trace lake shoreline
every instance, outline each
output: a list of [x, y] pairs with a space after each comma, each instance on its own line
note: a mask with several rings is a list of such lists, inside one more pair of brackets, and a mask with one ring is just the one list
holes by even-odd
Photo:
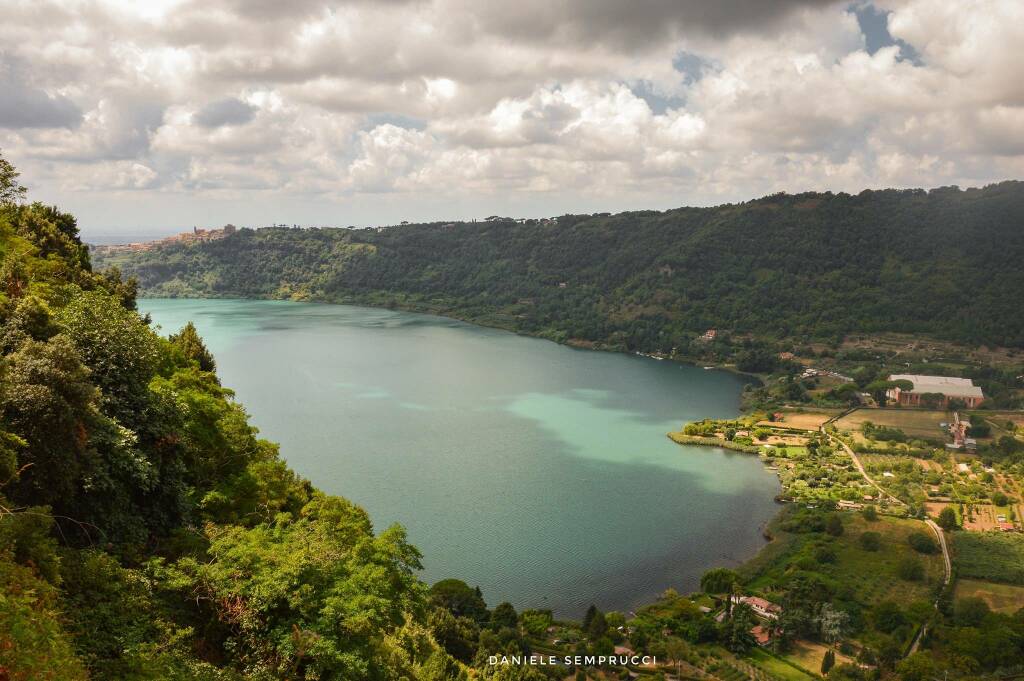
[[[236, 390], [265, 436], [280, 443], [289, 465], [329, 493], [342, 494], [367, 507], [380, 528], [396, 520], [410, 528], [410, 535], [428, 558], [424, 579], [434, 580], [453, 575], [476, 581], [480, 571], [462, 571], [459, 551], [473, 562], [481, 559], [471, 544], [449, 542], [466, 534], [456, 525], [439, 534], [421, 527], [424, 518], [440, 518], [436, 503], [412, 514], [390, 498], [408, 486], [402, 478], [378, 491], [350, 475], [323, 474], [324, 461], [364, 458], [399, 460], [409, 448], [431, 450], [430, 437], [415, 429], [421, 418], [427, 430], [436, 430], [436, 418], [443, 416], [444, 432], [453, 434], [449, 449], [479, 461], [479, 448], [463, 442], [462, 425], [480, 417], [464, 414], [462, 423], [450, 421], [452, 412], [445, 404], [452, 386], [418, 386], [419, 394], [405, 394], [390, 377], [375, 375], [379, 361], [416, 373], [444, 367], [444, 373], [468, 360], [475, 368], [474, 380], [496, 385], [516, 419], [528, 418], [512, 430], [542, 426], [536, 436], [559, 438], [532, 450], [544, 453], [541, 462], [566, 462], [578, 467], [579, 453], [564, 459], [562, 438], [585, 439], [577, 447], [587, 467], [608, 467], [609, 481], [588, 494], [606, 500], [616, 509], [627, 509], [642, 489], [656, 507], [654, 517], [624, 521], [625, 512], [564, 513], [551, 508], [551, 502], [576, 480], [537, 480], [525, 486], [545, 484], [553, 487], [531, 519], [543, 531], [576, 543], [599, 541], [598, 536], [634, 536], [633, 546], [616, 549], [615, 561], [645, 559], [642, 573], [630, 574], [625, 565], [607, 561], [598, 550], [590, 568], [563, 566], [561, 574], [588, 575], [589, 589], [551, 578], [531, 583], [506, 566], [480, 585], [495, 598], [577, 615], [590, 603], [573, 603], [574, 593], [616, 610], [648, 602], [667, 587], [694, 589], [702, 572], [724, 562], [735, 567], [756, 556], [765, 544], [759, 528], [778, 514], [774, 502], [779, 483], [752, 462], [709, 460], [699, 456], [681, 457], [673, 444], [657, 444], [666, 431], [705, 412], [732, 418], [741, 412], [742, 379], [703, 371], [682, 363], [640, 362], [612, 359], [629, 353], [567, 353], [556, 344], [525, 344], [514, 339], [552, 340], [528, 334], [480, 333], [471, 329], [503, 329], [433, 313], [413, 312], [422, 319], [401, 316], [405, 311], [387, 307], [271, 298], [146, 298], [139, 299], [140, 309], [168, 334], [192, 319], [204, 337], [209, 337], [225, 383]], [[306, 413], [301, 424], [315, 441], [310, 445], [287, 430], [295, 414], [278, 414], [266, 404], [282, 399], [266, 392], [269, 378], [249, 377], [252, 365], [264, 365], [261, 352], [273, 356], [283, 380], [313, 381], [302, 395], [316, 404], [346, 396], [330, 417]], [[366, 441], [355, 423], [339, 427], [340, 422], [380, 418], [401, 407], [399, 432], [388, 438], [391, 444]], [[425, 364], [414, 358], [441, 340], [466, 338], [470, 345], [450, 347]], [[597, 373], [584, 380], [546, 368], [553, 357], [557, 367], [578, 366]], [[367, 369], [361, 374], [334, 366], [346, 356], [362, 357]], [[340, 427], [350, 444], [326, 458], [325, 442], [337, 441], [332, 432]], [[517, 387], [522, 373], [541, 373], [547, 388]], [[330, 345], [330, 360], [325, 364], [307, 345], [314, 340]], [[732, 543], [715, 549], [715, 538], [706, 535], [712, 526], [728, 534]], [[540, 553], [555, 555], [560, 548], [542, 545], [524, 559], [541, 564]], [[616, 450], [619, 461], [592, 458], [600, 446]], [[444, 411], [403, 411], [418, 404], [432, 407], [435, 391]], [[458, 499], [461, 491], [437, 480], [436, 491]], [[521, 486], [521, 474], [509, 471], [494, 479]], [[495, 350], [505, 359], [497, 375], [484, 368], [492, 363]], [[372, 341], [373, 347], [348, 342], [353, 331]], [[440, 452], [421, 473], [434, 478]], [[518, 562], [516, 542], [507, 551], [509, 565]], [[396, 341], [417, 346], [412, 354], [393, 345]], [[357, 463], [355, 471], [376, 470], [373, 463]], [[231, 336], [230, 327], [244, 325], [244, 336]], [[702, 498], [692, 510], [682, 499]], [[593, 414], [573, 412], [587, 402]], [[290, 305], [316, 305], [303, 313]], [[589, 556], [592, 549], [582, 546], [573, 550]], [[660, 463], [645, 462], [654, 450]], [[686, 531], [679, 529], [681, 517], [688, 520]], [[538, 474], [544, 473], [551, 463], [542, 463]], [[537, 402], [530, 394], [550, 396]], [[583, 473], [592, 480], [597, 469]], [[578, 523], [583, 532], [567, 529]], [[349, 348], [339, 356], [335, 348]]]
[[706, 361], [698, 358], [679, 355], [671, 356], [662, 356], [634, 351], [618, 346], [572, 338], [561, 340], [539, 333], [532, 333], [483, 319], [466, 316], [428, 305], [418, 305], [395, 301], [382, 303], [356, 297], [335, 299], [317, 296], [304, 297], [267, 295], [263, 296], [213, 295], [198, 292], [194, 295], [184, 296], [166, 294], [152, 295], [144, 291], [138, 296], [138, 300], [203, 300], [274, 301], [324, 305], [345, 305], [430, 315], [486, 328], [504, 331], [523, 337], [544, 340], [574, 349], [638, 356], [661, 361], [669, 361], [681, 365], [727, 372], [742, 378], [751, 385], [758, 386], [763, 384], [765, 376], [739, 370], [735, 364]]

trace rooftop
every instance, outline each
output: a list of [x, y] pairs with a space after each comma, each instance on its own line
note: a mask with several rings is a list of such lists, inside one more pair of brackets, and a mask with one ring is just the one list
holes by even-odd
[[984, 398], [983, 392], [980, 387], [975, 386], [970, 379], [951, 377], [902, 374], [895, 374], [889, 377], [891, 381], [905, 380], [913, 383], [913, 393], [939, 393], [951, 397], [971, 397]]

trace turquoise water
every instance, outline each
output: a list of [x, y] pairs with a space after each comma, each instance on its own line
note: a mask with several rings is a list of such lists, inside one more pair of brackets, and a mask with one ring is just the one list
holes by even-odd
[[564, 616], [579, 616], [591, 602], [606, 610], [628, 610], [652, 599], [670, 585], [680, 591], [695, 588], [704, 569], [745, 561], [763, 545], [761, 529], [776, 511], [777, 480], [755, 457], [699, 447], [679, 447], [664, 436], [688, 419], [737, 414], [742, 380], [734, 375], [627, 355], [586, 351], [432, 316], [352, 306], [266, 301], [145, 299], [139, 303], [166, 335], [192, 319], [216, 356], [223, 383], [235, 391], [264, 437], [277, 441], [291, 466], [321, 489], [350, 498], [367, 509], [379, 529], [399, 521], [424, 555], [424, 579], [431, 581], [454, 576], [480, 587], [490, 605], [509, 599], [517, 608], [544, 607]]

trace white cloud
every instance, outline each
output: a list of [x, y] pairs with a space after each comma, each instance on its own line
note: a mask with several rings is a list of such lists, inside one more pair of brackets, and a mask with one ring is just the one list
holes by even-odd
[[9, 3], [0, 30], [0, 66], [8, 84], [0, 111], [0, 145], [41, 199], [83, 206], [82, 222], [88, 230], [91, 206], [124, 193], [158, 198], [163, 211], [147, 215], [144, 202], [133, 202], [125, 224], [162, 225], [193, 216], [196, 204], [209, 206], [211, 222], [261, 220], [253, 206], [273, 203], [276, 217], [294, 211], [297, 221], [377, 223], [400, 210], [408, 217], [439, 218], [470, 202], [535, 214], [742, 199], [772, 191], [979, 183], [1024, 175], [1024, 68], [1018, 54], [1024, 39], [1024, 5], [1016, 0], [874, 0], [888, 15], [888, 33], [912, 47], [920, 59], [909, 61], [896, 45], [867, 52], [856, 15], [845, 3], [826, 0], [728, 0], [710, 5], [680, 0], [568, 0], [564, 3], [443, 0], [376, 2], [163, 0], [158, 3], [25, 0]]

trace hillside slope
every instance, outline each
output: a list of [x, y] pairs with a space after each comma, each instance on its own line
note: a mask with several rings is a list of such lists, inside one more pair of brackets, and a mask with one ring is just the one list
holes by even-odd
[[776, 195], [736, 205], [655, 212], [565, 216], [553, 221], [444, 223], [393, 226], [379, 230], [244, 229], [217, 241], [165, 245], [139, 253], [112, 253], [102, 248], [94, 255], [101, 265], [117, 264], [127, 275], [138, 277], [143, 295], [273, 297], [394, 305], [437, 312], [559, 340], [576, 339], [618, 349], [684, 352], [688, 343], [709, 326], [769, 339], [833, 339], [849, 332], [896, 331], [926, 334], [971, 343], [1024, 347], [1024, 267], [1024, 182], [1006, 182], [981, 189], [891, 190], [844, 194]]

